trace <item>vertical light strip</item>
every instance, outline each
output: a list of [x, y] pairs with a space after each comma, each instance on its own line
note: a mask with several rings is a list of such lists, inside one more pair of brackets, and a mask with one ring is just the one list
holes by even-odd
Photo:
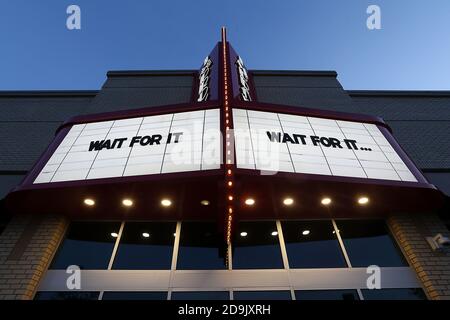
[[227, 50], [226, 29], [222, 26], [222, 42], [223, 90], [223, 120], [225, 131], [225, 154], [224, 156], [225, 162], [224, 166], [225, 170], [225, 191], [226, 229], [226, 242], [227, 246], [226, 265], [228, 266], [231, 262], [229, 260], [231, 244], [232, 228], [234, 208], [233, 204], [235, 199], [233, 191], [234, 189], [233, 169], [234, 161], [233, 162], [234, 152], [231, 141], [232, 137], [231, 132], [232, 125], [230, 100], [230, 94], [231, 90], [230, 85], [230, 77], [228, 73], [228, 59]]
[[167, 300], [171, 300], [172, 287], [172, 283], [175, 270], [176, 270], [178, 253], [179, 249], [179, 245], [181, 232], [181, 223], [179, 220], [176, 225], [175, 239], [174, 242], [172, 258], [171, 269], [169, 281], [168, 292]]
[[[107, 270], [111, 270], [115, 259], [123, 232], [125, 221], [122, 221], [120, 227], [113, 249], [110, 260], [108, 266]], [[105, 291], [101, 291], [99, 294], [98, 300], [102, 300], [104, 292]]]
[[[342, 238], [340, 234], [340, 230], [339, 230], [335, 220], [333, 218], [332, 220], [333, 227], [337, 238], [342, 252], [346, 261], [348, 267], [351, 269], [352, 267], [349, 257], [344, 244]], [[360, 300], [364, 300], [364, 298], [362, 294], [361, 289], [358, 288], [356, 289]]]
[[288, 278], [290, 289], [291, 298], [292, 300], [296, 300], [295, 293], [295, 291], [292, 284], [291, 277], [289, 269], [290, 269], [288, 258], [286, 245], [284, 239], [284, 237], [280, 220], [276, 220], [276, 224], [278, 235], [279, 241], [284, 267], [288, 274]]

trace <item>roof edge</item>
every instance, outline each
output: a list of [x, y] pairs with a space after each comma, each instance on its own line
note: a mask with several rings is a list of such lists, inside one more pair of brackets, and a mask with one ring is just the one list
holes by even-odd
[[336, 77], [338, 75], [336, 71], [330, 70], [317, 71], [313, 70], [250, 70], [248, 71], [255, 75], [268, 76], [315, 76]]
[[345, 90], [351, 96], [363, 96], [394, 97], [450, 97], [450, 91], [446, 90]]
[[182, 75], [187, 76], [187, 75], [191, 76], [199, 71], [197, 70], [113, 70], [107, 72], [107, 77], [117, 77], [140, 76], [169, 76]]
[[98, 94], [99, 90], [16, 90], [11, 91], [0, 91], [0, 97], [93, 97]]

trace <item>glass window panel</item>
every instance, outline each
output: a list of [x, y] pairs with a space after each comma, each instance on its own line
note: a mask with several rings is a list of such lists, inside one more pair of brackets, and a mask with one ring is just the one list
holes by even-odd
[[357, 290], [295, 290], [296, 300], [360, 300], [358, 295]]
[[171, 269], [171, 264], [176, 227], [176, 223], [172, 222], [126, 222], [124, 228], [116, 256], [114, 260], [113, 269]]
[[351, 263], [353, 267], [366, 267], [370, 265], [377, 265], [381, 267], [399, 267], [408, 265], [405, 260], [402, 254], [391, 237], [388, 229], [384, 221], [380, 220], [338, 220], [337, 225], [342, 238]]
[[171, 295], [171, 300], [229, 300], [229, 292], [225, 291], [204, 291], [202, 292], [172, 292]]
[[107, 269], [109, 263], [116, 238], [113, 236], [118, 234], [120, 227], [120, 223], [116, 222], [73, 222], [70, 226], [65, 238], [51, 264], [51, 269], [65, 269], [71, 265], [76, 265], [83, 269]]
[[257, 222], [239, 222], [233, 244], [233, 260], [232, 258], [233, 269], [271, 269], [284, 268], [281, 255], [279, 240], [275, 221], [259, 221]]
[[291, 300], [291, 295], [290, 291], [234, 291], [233, 294], [233, 299], [236, 300]]
[[102, 300], [167, 300], [167, 292], [104, 292], [103, 295]]
[[375, 289], [371, 290], [365, 289], [361, 291], [365, 300], [427, 300], [426, 296], [422, 289], [418, 288], [407, 288], [405, 289]]
[[218, 225], [214, 222], [183, 222], [181, 226], [181, 230], [178, 256], [177, 263], [177, 269], [197, 270], [216, 269], [226, 269], [224, 256], [225, 252], [223, 235], [218, 232]]
[[37, 292], [34, 298], [34, 300], [98, 300], [99, 294], [99, 292], [70, 291], [60, 292], [55, 292], [57, 291], [52, 292], [48, 292], [40, 291], [42, 292]]
[[347, 266], [331, 221], [288, 221], [282, 222], [282, 229], [287, 251], [290, 268], [334, 268]]

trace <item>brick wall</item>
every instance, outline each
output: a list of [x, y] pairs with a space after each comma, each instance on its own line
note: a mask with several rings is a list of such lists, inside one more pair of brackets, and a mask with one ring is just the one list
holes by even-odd
[[67, 227], [67, 222], [65, 218], [54, 216], [43, 216], [20, 215], [13, 217], [0, 236], [0, 300], [8, 299], [23, 300], [28, 300], [33, 299], [40, 281], [45, 273], [52, 258], [57, 249]]
[[433, 251], [425, 238], [432, 237], [438, 233], [442, 233], [445, 236], [449, 237], [449, 231], [437, 215], [433, 214], [409, 215], [404, 214], [391, 216], [388, 220], [388, 225], [410, 264], [415, 270], [421, 283], [429, 299], [436, 300], [450, 300], [450, 251], [442, 252]]

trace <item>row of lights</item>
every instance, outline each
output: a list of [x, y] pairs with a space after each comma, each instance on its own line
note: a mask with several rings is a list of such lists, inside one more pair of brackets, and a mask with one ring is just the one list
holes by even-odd
[[224, 28], [222, 28], [222, 47], [224, 87], [224, 108], [225, 130], [225, 166], [226, 174], [227, 202], [226, 211], [227, 223], [227, 232], [226, 236], [227, 240], [227, 245], [231, 243], [233, 212], [233, 170], [232, 172], [233, 164], [232, 158], [233, 156], [233, 150], [231, 146], [231, 138], [230, 133], [231, 121], [231, 117], [229, 101], [228, 82], [227, 57], [226, 36], [226, 32]]
[[[146, 232], [143, 232], [141, 235], [142, 237], [148, 239], [146, 238], [150, 238], [150, 233]], [[112, 236], [110, 237], [116, 238], [118, 237], [118, 233], [117, 232], [113, 232], [109, 234]], [[176, 235], [176, 233], [173, 233], [174, 238]]]
[[[310, 234], [310, 230], [303, 230], [302, 233], [303, 236], [306, 236]], [[243, 237], [247, 237], [248, 233], [244, 231], [240, 233], [240, 236]], [[273, 236], [278, 236], [278, 232], [276, 231], [274, 231], [270, 234]]]
[[[365, 205], [369, 203], [369, 198], [365, 196], [357, 198], [357, 203], [361, 205]], [[126, 198], [122, 200], [122, 205], [126, 207], [131, 207], [134, 203], [132, 199]], [[332, 199], [328, 197], [321, 198], [321, 204], [325, 206], [331, 205]], [[163, 207], [170, 207], [172, 204], [172, 200], [165, 198], [160, 202]], [[96, 202], [91, 198], [85, 198], [83, 202], [87, 206], [94, 206]], [[290, 206], [294, 204], [294, 199], [290, 198], [286, 198], [281, 202], [286, 206]], [[252, 198], [248, 198], [243, 202], [248, 206], [252, 206], [257, 202]], [[200, 205], [207, 206], [211, 203], [207, 200], [200, 201]], [[231, 201], [233, 200], [233, 196], [231, 194], [228, 196], [228, 200]]]
[[[85, 205], [90, 207], [95, 206], [96, 203], [94, 199], [90, 198], [86, 198], [82, 201]], [[121, 203], [125, 207], [132, 207], [134, 203], [132, 199], [128, 198], [124, 198]], [[165, 199], [167, 198], [163, 199], [160, 202], [163, 207], [169, 207], [172, 205], [172, 201], [169, 199]]]
[[[365, 196], [364, 196], [357, 198], [357, 203], [361, 205], [365, 205], [369, 203], [369, 198]], [[322, 205], [327, 206], [331, 205], [332, 203], [332, 199], [328, 197], [324, 197], [320, 201]], [[282, 201], [285, 206], [290, 206], [294, 204], [294, 199], [290, 198], [286, 198]], [[257, 202], [252, 198], [248, 198], [243, 202], [248, 206], [252, 206]]]

